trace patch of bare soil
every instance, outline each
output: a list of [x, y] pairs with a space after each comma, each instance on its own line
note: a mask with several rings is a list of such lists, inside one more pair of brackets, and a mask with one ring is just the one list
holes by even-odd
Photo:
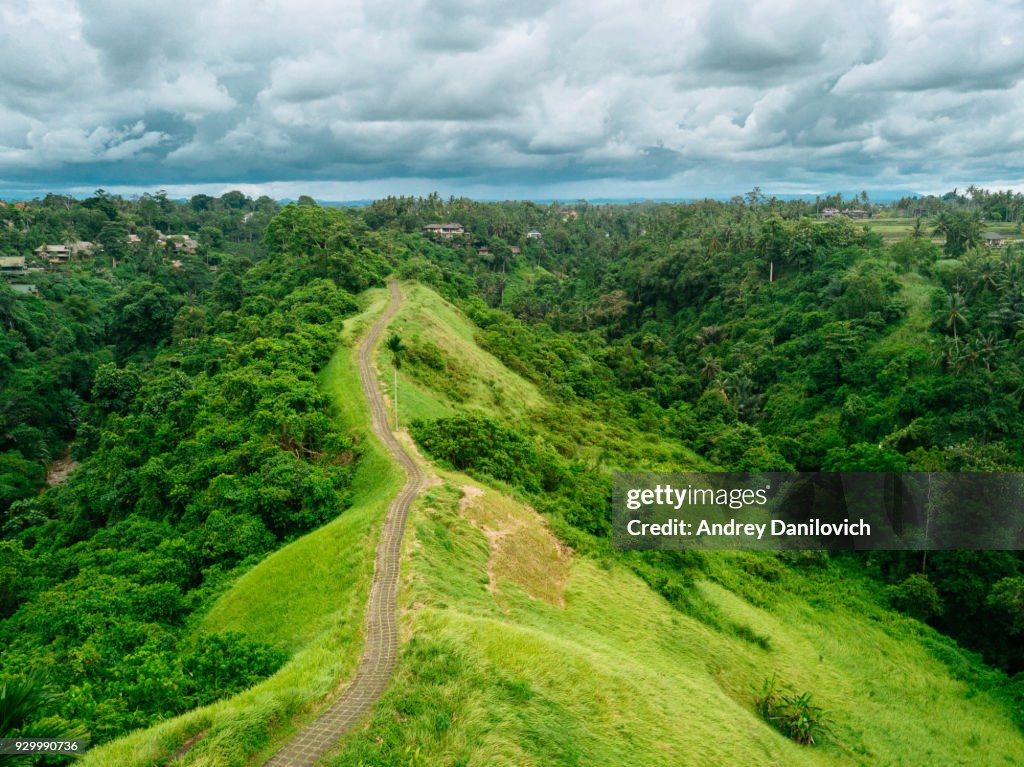
[[49, 486], [55, 486], [66, 482], [70, 473], [76, 469], [79, 463], [66, 456], [56, 460], [51, 464], [47, 473], [46, 481]]
[[509, 499], [492, 492], [488, 493], [475, 486], [465, 485], [459, 511], [486, 535], [489, 543], [490, 553], [487, 567], [489, 592], [497, 593], [501, 581], [510, 581], [520, 587], [530, 596], [561, 608], [565, 607], [564, 591], [569, 575], [571, 552], [559, 542], [539, 515]]

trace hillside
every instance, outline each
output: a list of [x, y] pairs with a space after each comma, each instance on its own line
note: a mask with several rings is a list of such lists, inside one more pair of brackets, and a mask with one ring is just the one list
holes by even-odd
[[[769, 559], [723, 552], [707, 558], [706, 570], [694, 583], [706, 610], [706, 621], [674, 609], [616, 557], [585, 557], [563, 547], [540, 516], [501, 490], [435, 467], [441, 482], [419, 503], [407, 544], [409, 572], [404, 604], [408, 646], [394, 683], [366, 733], [351, 736], [333, 765], [402, 764], [414, 753], [421, 764], [765, 764], [1013, 764], [1024, 758], [1024, 739], [1001, 702], [980, 691], [986, 671], [935, 631], [884, 607], [880, 588], [841, 562], [806, 568], [784, 568]], [[755, 715], [752, 702], [756, 687], [772, 676], [812, 693], [834, 721], [822, 748], [806, 749], [785, 740]], [[454, 349], [466, 342], [465, 320], [428, 290], [415, 286], [399, 320], [410, 335], [430, 329], [439, 348]], [[438, 412], [452, 402], [447, 392], [428, 389], [419, 381], [412, 400], [421, 412]], [[514, 382], [512, 374], [490, 364], [482, 368], [491, 379]]]
[[[981, 671], [935, 632], [879, 606], [869, 584], [836, 568], [813, 573], [775, 572], [764, 580], [750, 574], [761, 560], [722, 555], [696, 587], [709, 606], [734, 629], [726, 632], [674, 610], [623, 565], [566, 553], [534, 511], [460, 475], [442, 472], [443, 484], [426, 495], [413, 522], [405, 603], [408, 644], [396, 678], [367, 731], [350, 737], [332, 766], [371, 764], [427, 764], [508, 765], [689, 765], [1018, 764], [1024, 757], [1024, 740], [1001, 703], [976, 690], [972, 677]], [[756, 688], [771, 675], [812, 693], [832, 719], [831, 731], [819, 747], [805, 748], [786, 740], [757, 716], [752, 703]]]
[[230, 631], [261, 639], [287, 649], [291, 659], [271, 678], [240, 695], [197, 710], [87, 752], [83, 765], [162, 765], [183, 743], [197, 735], [203, 736], [187, 757], [192, 764], [250, 764], [255, 754], [268, 755], [309, 718], [311, 707], [338, 688], [353, 673], [362, 643], [362, 619], [369, 590], [376, 536], [386, 507], [401, 486], [401, 475], [369, 435], [369, 412], [359, 387], [355, 342], [386, 303], [386, 290], [376, 289], [361, 294], [362, 311], [347, 320], [339, 347], [321, 375], [321, 387], [332, 399], [339, 425], [355, 430], [365, 452], [354, 482], [351, 506], [335, 520], [270, 555], [246, 573], [212, 605], [193, 631], [199, 635]]
[[[1012, 551], [753, 554], [722, 552], [618, 552], [611, 549], [609, 479], [614, 470], [1016, 471], [1023, 465], [1020, 374], [1023, 259], [1015, 246], [981, 249], [911, 237], [892, 244], [847, 220], [820, 222], [765, 204], [578, 206], [578, 217], [532, 204], [387, 200], [356, 213], [304, 203], [268, 215], [259, 244], [240, 229], [219, 247], [211, 233], [179, 266], [142, 217], [142, 203], [106, 201], [118, 235], [81, 260], [38, 267], [39, 297], [0, 288], [8, 354], [0, 376], [10, 404], [0, 410], [5, 508], [0, 509], [0, 680], [3, 691], [36, 687], [39, 702], [17, 725], [89, 736], [86, 766], [257, 765], [292, 749], [368, 668], [375, 678], [373, 719], [346, 733], [336, 764], [936, 764], [1021, 762], [1024, 651], [1019, 641], [1024, 558]], [[412, 510], [401, 571], [403, 653], [395, 672], [359, 660], [381, 634], [365, 621], [381, 525], [403, 482], [388, 427], [397, 401], [401, 443], [437, 477]], [[813, 747], [788, 741], [760, 717], [755, 700], [766, 684], [807, 696], [822, 712]], [[27, 207], [17, 245], [28, 248], [93, 208], [47, 201]], [[222, 201], [209, 212], [167, 203], [177, 229], [213, 228], [245, 216]], [[472, 237], [432, 240], [422, 226], [431, 219], [464, 221]], [[385, 308], [387, 275], [402, 277], [403, 301]], [[378, 344], [375, 377], [364, 364], [368, 337]], [[72, 468], [48, 488], [47, 469]]]
[[[401, 600], [404, 649], [395, 677], [366, 729], [350, 734], [332, 765], [448, 764], [627, 765], [666, 764], [1013, 764], [1024, 760], [1024, 740], [1003, 703], [987, 692], [991, 673], [936, 632], [883, 606], [882, 590], [850, 563], [826, 560], [795, 568], [748, 554], [707, 555], [692, 586], [697, 596], [691, 609], [677, 609], [637, 575], [640, 564], [609, 553], [590, 555], [563, 546], [545, 519], [519, 500], [517, 491], [433, 466], [438, 482], [421, 497], [410, 520]], [[357, 654], [360, 606], [365, 598], [368, 529], [397, 485], [388, 471], [369, 465], [351, 509], [330, 524], [265, 559], [224, 594], [203, 619], [202, 630], [237, 630], [272, 639], [293, 651], [292, 659], [275, 677], [234, 698], [91, 752], [85, 765], [153, 764], [192, 734], [205, 734], [180, 764], [252, 765], [308, 718], [308, 706], [348, 673]], [[508, 409], [490, 411], [519, 423], [552, 405], [533, 387], [476, 345], [471, 321], [424, 286], [411, 285], [394, 325], [414, 346], [428, 339], [464, 371], [462, 403], [404, 366], [399, 395], [413, 413], [453, 415], [497, 391]], [[807, 748], [789, 742], [758, 718], [752, 705], [756, 687], [770, 676], [813, 694], [833, 722], [819, 747]], [[365, 422], [346, 345], [322, 379], [351, 423]], [[378, 293], [364, 295], [365, 312], [346, 326], [356, 329], [381, 306]], [[382, 352], [382, 382], [392, 380]]]

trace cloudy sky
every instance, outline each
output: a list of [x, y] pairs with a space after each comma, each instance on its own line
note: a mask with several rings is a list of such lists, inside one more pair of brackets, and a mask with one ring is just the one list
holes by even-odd
[[945, 191], [957, 185], [1024, 188], [1024, 6], [1017, 2], [906, 0], [811, 3], [796, 0], [714, 1], [588, 0], [178, 0], [155, 3], [119, 0], [1, 0], [0, 5], [0, 196], [31, 195], [48, 190], [87, 192], [98, 187], [129, 193], [163, 188], [176, 196], [236, 188], [285, 198], [304, 193], [335, 200], [437, 191], [489, 198], [729, 196], [759, 185], [772, 193], [877, 190]]

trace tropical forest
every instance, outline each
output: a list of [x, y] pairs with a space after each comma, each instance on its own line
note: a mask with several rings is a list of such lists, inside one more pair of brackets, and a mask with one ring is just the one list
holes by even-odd
[[[1018, 551], [618, 551], [611, 542], [613, 472], [1024, 472], [1024, 195], [974, 188], [877, 204], [864, 195], [779, 200], [758, 190], [727, 200], [620, 203], [481, 202], [461, 197], [388, 197], [357, 206], [226, 195], [48, 195], [0, 207], [0, 738], [75, 738], [83, 767], [234, 766], [317, 763], [333, 767], [687, 765], [1024, 765], [1024, 555]], [[359, 695], [344, 690], [373, 690], [309, 762], [280, 756]], [[383, 630], [372, 618], [384, 572], [397, 601]], [[0, 764], [64, 764], [66, 756], [0, 756]], [[387, 670], [360, 688], [372, 651]]]

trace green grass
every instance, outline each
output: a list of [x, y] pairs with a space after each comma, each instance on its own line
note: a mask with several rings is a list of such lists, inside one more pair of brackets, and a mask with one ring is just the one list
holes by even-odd
[[[445, 483], [422, 496], [410, 519], [402, 606], [406, 646], [395, 677], [366, 731], [352, 733], [331, 763], [335, 767], [366, 765], [897, 765], [1016, 764], [1024, 760], [1024, 739], [1001, 702], [985, 691], [987, 670], [934, 631], [887, 609], [879, 586], [855, 568], [832, 564], [822, 570], [791, 569], [753, 553], [715, 552], [704, 556], [686, 613], [671, 607], [618, 559], [561, 558], [555, 540], [537, 514], [493, 489], [455, 473], [441, 472]], [[754, 705], [755, 690], [772, 675], [800, 692], [809, 691], [834, 721], [822, 744], [811, 748], [792, 743], [759, 718]], [[912, 273], [904, 278], [908, 334], [927, 321], [928, 283]], [[650, 449], [637, 434], [621, 428], [606, 446], [606, 455], [623, 462]], [[412, 379], [401, 385], [417, 388], [420, 402], [455, 410], [465, 406]], [[575, 423], [579, 413], [564, 405], [557, 416], [579, 435], [594, 426]], [[405, 332], [449, 325], [408, 313]], [[461, 510], [462, 486], [482, 487], [484, 494]], [[426, 295], [417, 311], [434, 312], [438, 299]], [[529, 410], [530, 419], [547, 417], [548, 407]], [[440, 337], [436, 343], [455, 350], [455, 341]]]
[[[866, 224], [876, 233], [882, 236], [887, 245], [911, 235], [916, 219], [912, 217], [874, 217], [870, 219], [859, 220], [858, 224]], [[1011, 238], [1018, 238], [1023, 236], [1016, 222], [982, 222], [982, 232], [994, 232], [1004, 234]], [[922, 225], [926, 234], [930, 234], [934, 225], [932, 220], [928, 218], [922, 218]], [[941, 236], [932, 236], [932, 241], [938, 244], [942, 244], [944, 240]]]
[[905, 316], [892, 326], [884, 336], [878, 340], [874, 346], [875, 352], [890, 353], [899, 353], [906, 350], [908, 343], [919, 348], [921, 340], [934, 318], [931, 306], [931, 296], [937, 289], [937, 285], [915, 271], [900, 275], [901, 288], [900, 297], [906, 307]]
[[[399, 375], [400, 420], [405, 423], [417, 418], [429, 419], [448, 416], [459, 410], [477, 412], [508, 420], [523, 418], [547, 405], [535, 385], [504, 367], [499, 361], [476, 344], [474, 338], [476, 328], [465, 315], [430, 289], [417, 284], [403, 286], [404, 302], [390, 326], [409, 347], [420, 348], [428, 345], [439, 350], [446, 366], [440, 370], [433, 370], [424, 365], [405, 364]], [[381, 356], [382, 381], [389, 398], [393, 388], [390, 355], [385, 351]]]
[[[705, 601], [725, 620], [767, 640], [768, 648], [674, 610], [622, 565], [573, 557], [564, 591], [565, 607], [529, 595], [514, 569], [489, 590], [494, 554], [479, 520], [493, 517], [537, 529], [537, 514], [519, 505], [509, 521], [508, 500], [489, 489], [473, 505], [501, 508], [475, 512], [458, 510], [464, 477], [445, 475], [445, 484], [421, 500], [411, 520], [403, 619], [410, 636], [395, 678], [367, 730], [350, 735], [332, 767], [367, 765], [766, 765], [1011, 765], [1024, 761], [1024, 739], [999, 702], [951, 673], [936, 647], [974, 668], [951, 644], [920, 624], [879, 607], [870, 582], [836, 565], [808, 576], [783, 569], [770, 585], [741, 566], [750, 554], [711, 556], [708, 574], [695, 585]], [[753, 702], [755, 687], [771, 674], [801, 691], [809, 690], [834, 722], [820, 746], [804, 747], [788, 741], [758, 717]], [[541, 560], [550, 542], [533, 537]], [[735, 592], [756, 594], [759, 607]]]
[[387, 304], [386, 290], [363, 293], [364, 312], [346, 322], [345, 339], [322, 375], [322, 386], [334, 401], [340, 422], [359, 434], [363, 455], [352, 489], [352, 506], [327, 525], [275, 552], [242, 576], [213, 606], [198, 626], [200, 631], [239, 631], [288, 649], [293, 656], [277, 674], [244, 693], [191, 712], [88, 752], [82, 762], [85, 767], [126, 767], [162, 764], [188, 738], [202, 731], [205, 735], [180, 764], [212, 766], [257, 764], [309, 718], [313, 707], [352, 674], [360, 655], [365, 605], [372, 573], [376, 536], [388, 505], [401, 486], [403, 476], [370, 435], [368, 410], [359, 381], [354, 340]]

